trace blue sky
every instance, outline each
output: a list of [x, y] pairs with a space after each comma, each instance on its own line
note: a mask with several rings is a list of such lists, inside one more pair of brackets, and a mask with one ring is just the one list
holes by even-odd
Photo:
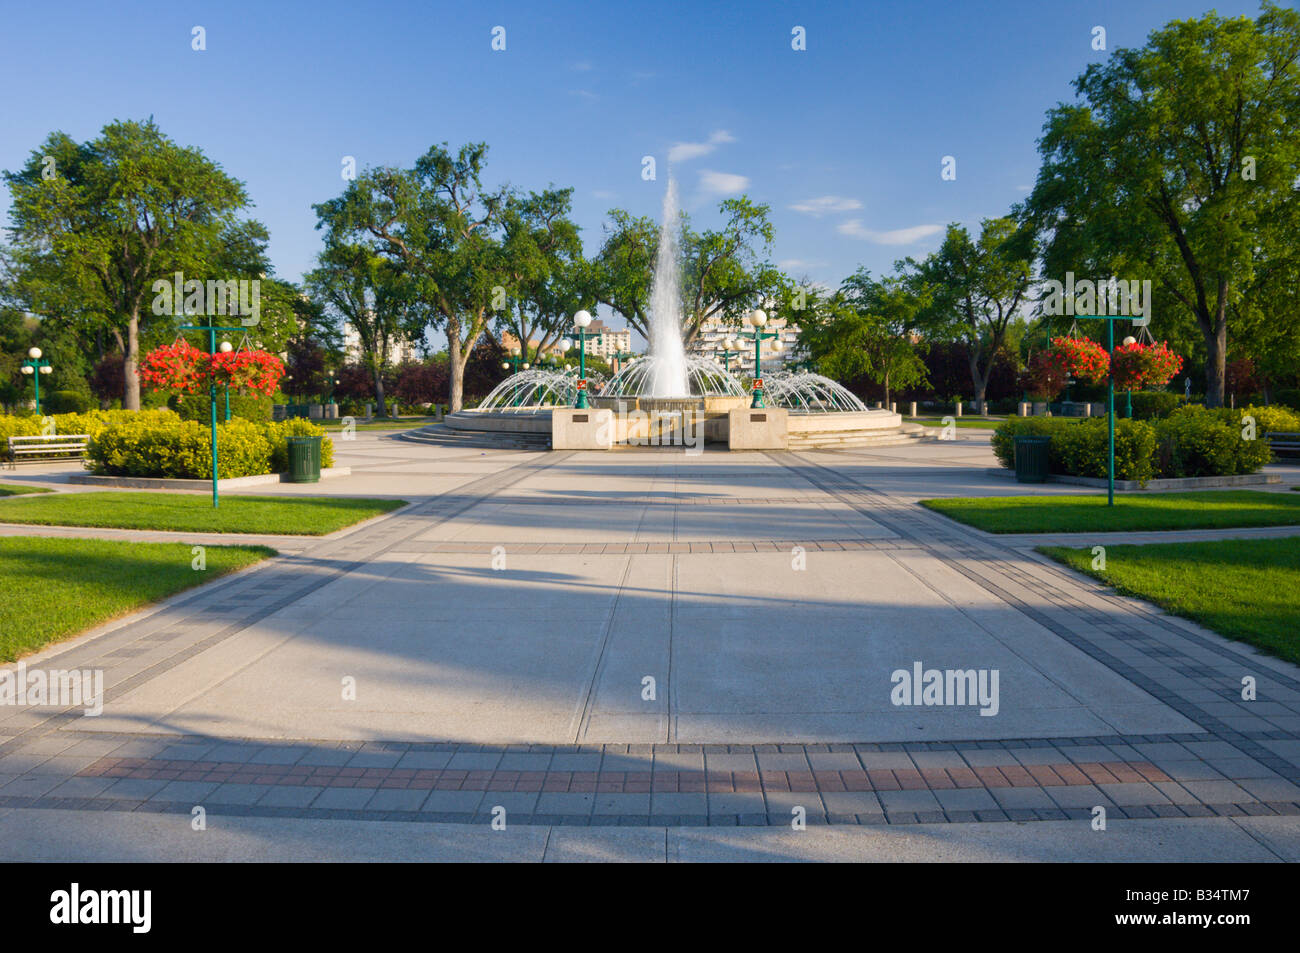
[[[487, 183], [539, 189], [550, 184], [575, 187], [575, 215], [589, 252], [596, 250], [609, 207], [658, 216], [669, 159], [697, 228], [715, 224], [718, 200], [739, 190], [770, 206], [777, 233], [772, 258], [794, 274], [834, 285], [861, 264], [880, 274], [905, 255], [921, 256], [938, 246], [942, 225], [1004, 214], [1033, 181], [1038, 164], [1035, 142], [1048, 107], [1072, 95], [1069, 83], [1083, 68], [1121, 46], [1141, 45], [1150, 31], [1171, 19], [1199, 16], [1212, 7], [1207, 0], [1048, 2], [646, 3], [282, 2], [65, 3], [56, 14], [41, 4], [8, 5], [0, 47], [9, 87], [0, 111], [0, 168], [13, 169], [55, 128], [84, 141], [113, 119], [154, 117], [166, 135], [201, 149], [249, 187], [257, 217], [269, 227], [276, 273], [297, 281], [321, 246], [311, 205], [342, 191], [342, 157], [354, 156], [359, 166], [409, 164], [434, 142], [488, 141]], [[1219, 2], [1220, 13], [1256, 15], [1257, 3]], [[644, 155], [657, 157], [658, 181], [640, 177]], [[1108, 53], [1092, 50], [1092, 29], [1105, 27]], [[957, 159], [956, 181], [940, 179], [945, 154]], [[795, 25], [806, 28], [806, 51], [790, 48]], [[490, 49], [495, 26], [505, 27], [506, 51]], [[206, 30], [206, 51], [190, 48], [195, 25]]]

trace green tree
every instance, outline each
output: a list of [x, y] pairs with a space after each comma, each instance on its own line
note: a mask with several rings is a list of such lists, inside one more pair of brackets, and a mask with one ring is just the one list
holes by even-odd
[[486, 143], [467, 144], [453, 155], [444, 144], [433, 147], [408, 170], [384, 168], [367, 171], [349, 184], [343, 196], [315, 206], [319, 226], [328, 229], [327, 244], [348, 244], [363, 236], [374, 240], [376, 250], [409, 276], [412, 295], [430, 305], [425, 313], [446, 332], [448, 343], [450, 405], [453, 412], [462, 408], [465, 369], [476, 343], [505, 299], [505, 285], [509, 271], [501, 243], [502, 215], [508, 190], [486, 191], [480, 182], [487, 151]]
[[15, 291], [30, 312], [107, 328], [125, 356], [123, 407], [138, 410], [141, 398], [137, 371], [142, 331], [155, 322], [173, 323], [173, 316], [155, 317], [150, 310], [153, 283], [180, 271], [201, 281], [248, 200], [243, 185], [197, 150], [176, 145], [150, 122], [111, 122], [92, 142], [78, 143], [64, 133], [54, 133], [32, 153], [22, 170], [4, 173], [12, 196], [13, 259], [18, 275]]
[[[500, 327], [521, 342], [525, 360], [535, 361], [549, 347], [569, 331], [573, 314], [585, 307], [594, 307], [595, 299], [591, 292], [590, 264], [584, 259], [577, 226], [570, 220], [572, 189], [552, 190], [508, 197], [503, 214], [503, 258], [508, 269], [507, 304], [499, 320]], [[537, 340], [536, 353], [528, 355], [528, 342]]]
[[964, 226], [950, 225], [941, 248], [918, 265], [909, 260], [904, 265], [915, 270], [916, 277], [933, 291], [931, 300], [916, 320], [926, 336], [934, 340], [962, 340], [968, 347], [968, 363], [976, 401], [982, 406], [997, 355], [1005, 349], [1026, 300], [1031, 280], [1031, 265], [1035, 255], [1032, 228], [1007, 217], [983, 220], [979, 239], [973, 240]]
[[[768, 217], [770, 208], [742, 196], [721, 201], [718, 209], [724, 220], [720, 229], [695, 232], [684, 212], [677, 226], [682, 275], [682, 338], [689, 346], [705, 322], [716, 319], [739, 326], [743, 315], [766, 299], [783, 295], [789, 282], [767, 259], [774, 233]], [[660, 232], [654, 221], [615, 209], [609, 214], [613, 223], [606, 228], [606, 238], [595, 260], [596, 297], [622, 315], [629, 325], [649, 339], [649, 306]]]
[[1294, 254], [1295, 233], [1277, 226], [1295, 213], [1300, 163], [1300, 13], [1266, 3], [1256, 20], [1207, 14], [1199, 19], [1175, 21], [1152, 33], [1143, 48], [1116, 50], [1107, 61], [1089, 66], [1073, 84], [1081, 102], [1059, 105], [1049, 112], [1040, 148], [1044, 162], [1024, 212], [1045, 231], [1044, 270], [1059, 281], [1066, 271], [1152, 280], [1158, 290], [1156, 302], [1194, 320], [1205, 346], [1207, 404], [1222, 406], [1230, 316], [1249, 305], [1253, 286], [1264, 280], [1272, 258]]
[[377, 252], [375, 248], [365, 243], [341, 244], [330, 242], [318, 257], [318, 267], [305, 277], [311, 294], [338, 323], [350, 325], [357, 336], [363, 362], [371, 373], [380, 416], [388, 416], [383, 375], [392, 362], [393, 345], [409, 338], [427, 323], [426, 306], [419, 298], [416, 284], [397, 262]]
[[875, 281], [864, 267], [842, 282], [840, 289], [831, 295], [816, 296], [800, 314], [800, 348], [822, 373], [841, 380], [864, 375], [883, 386], [884, 402], [888, 405], [892, 391], [927, 381], [926, 367], [914, 348], [919, 317], [931, 303], [932, 291], [914, 275], [900, 275]]

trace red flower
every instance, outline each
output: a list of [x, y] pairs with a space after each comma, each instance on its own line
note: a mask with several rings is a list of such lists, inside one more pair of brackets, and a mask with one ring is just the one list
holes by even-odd
[[173, 389], [193, 393], [212, 383], [227, 386], [236, 390], [249, 389], [269, 396], [274, 392], [285, 371], [283, 362], [276, 356], [263, 350], [253, 349], [210, 355], [182, 340], [174, 344], [158, 347], [145, 356], [141, 363], [140, 376], [145, 385], [153, 389]]
[[1070, 377], [1095, 383], [1105, 379], [1109, 366], [1109, 358], [1105, 349], [1090, 339], [1061, 337], [1052, 339], [1052, 348], [1047, 351], [1045, 370], [1049, 369], [1062, 379]]
[[1137, 342], [1115, 348], [1113, 363], [1114, 386], [1122, 390], [1132, 390], [1163, 387], [1178, 373], [1183, 363], [1181, 358], [1169, 350], [1164, 342], [1150, 346]]

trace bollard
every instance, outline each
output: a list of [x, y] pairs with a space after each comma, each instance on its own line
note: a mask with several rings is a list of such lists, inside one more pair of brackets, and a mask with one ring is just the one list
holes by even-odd
[[917, 416], [917, 402], [913, 400], [910, 404], [910, 415], [913, 419]]
[[963, 411], [963, 405], [962, 401], [958, 400], [955, 404], [955, 416], [959, 418], [962, 417]]

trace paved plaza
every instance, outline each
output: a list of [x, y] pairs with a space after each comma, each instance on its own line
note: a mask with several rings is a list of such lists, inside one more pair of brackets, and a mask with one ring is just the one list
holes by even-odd
[[[1016, 483], [993, 475], [987, 434], [969, 430], [956, 439], [850, 451], [685, 454], [680, 451], [515, 452], [436, 447], [371, 433], [335, 446], [352, 476], [274, 492], [402, 497], [410, 506], [327, 538], [260, 537], [4, 526], [0, 532], [270, 544], [281, 556], [26, 659], [28, 667], [104, 669], [107, 700], [100, 717], [48, 708], [0, 708], [0, 843], [6, 859], [425, 859], [1294, 860], [1300, 858], [1300, 670], [1106, 589], [1034, 553], [1033, 546], [1290, 534], [1300, 529], [995, 537], [954, 523], [914, 504], [929, 496], [1020, 492]], [[897, 705], [892, 676], [919, 668], [997, 673], [994, 700]], [[69, 467], [24, 469], [14, 479], [61, 484]], [[1240, 700], [1245, 676], [1257, 680], [1258, 701]], [[205, 808], [208, 830], [191, 830], [194, 807]], [[1108, 830], [1093, 831], [1094, 808], [1106, 808]], [[1079, 492], [1052, 484], [1035, 492]]]

